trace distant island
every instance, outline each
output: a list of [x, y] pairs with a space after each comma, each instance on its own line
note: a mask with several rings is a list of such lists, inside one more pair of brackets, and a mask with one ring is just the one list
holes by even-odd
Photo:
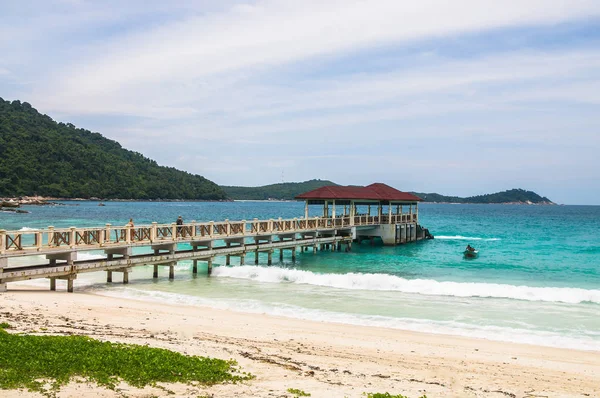
[[124, 149], [118, 142], [106, 138], [99, 134], [78, 128], [69, 123], [58, 123], [46, 115], [41, 114], [26, 102], [14, 101], [10, 102], [0, 99], [0, 197], [39, 196], [60, 198], [151, 199], [226, 200], [228, 195], [216, 184], [203, 177], [169, 167], [164, 167], [138, 153]]
[[[335, 186], [339, 184], [326, 180], [313, 179], [305, 182], [295, 182], [281, 183], [255, 187], [225, 186], [221, 187], [226, 193], [229, 198], [236, 200], [293, 200], [295, 196], [305, 192], [325, 186]], [[534, 192], [521, 189], [512, 189], [506, 191], [490, 194], [467, 197], [447, 196], [435, 193], [428, 193], [410, 192], [425, 200], [423, 202], [438, 203], [490, 204], [495, 203], [504, 204], [508, 203], [523, 204], [554, 204], [550, 199], [540, 196]]]

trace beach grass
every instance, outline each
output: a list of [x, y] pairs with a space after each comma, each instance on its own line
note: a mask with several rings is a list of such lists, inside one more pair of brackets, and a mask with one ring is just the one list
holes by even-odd
[[292, 388], [288, 388], [288, 390], [287, 391], [292, 394], [296, 397], [307, 397], [311, 396], [311, 394], [299, 389]]
[[[387, 392], [383, 393], [366, 393], [367, 397], [368, 398], [408, 398], [407, 396], [400, 394], [394, 395]], [[426, 394], [418, 398], [427, 398]]]
[[209, 386], [214, 384], [231, 383], [252, 379], [254, 376], [240, 371], [235, 361], [185, 355], [164, 349], [138, 345], [104, 342], [84, 336], [47, 336], [12, 334], [5, 331], [11, 326], [3, 324], [0, 328], [0, 389], [19, 389], [24, 388], [50, 396], [54, 396], [60, 387], [80, 378], [110, 389], [116, 389], [118, 383], [122, 381], [134, 387], [157, 386], [157, 383], [191, 383]]

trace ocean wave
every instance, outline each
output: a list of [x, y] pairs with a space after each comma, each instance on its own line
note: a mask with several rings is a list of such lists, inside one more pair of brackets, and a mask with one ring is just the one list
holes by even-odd
[[36, 228], [22, 227], [22, 228], [18, 230], [24, 232], [38, 231], [41, 229]]
[[451, 236], [440, 236], [436, 235], [434, 239], [441, 240], [461, 240], [482, 241], [498, 241], [502, 239], [500, 238], [492, 238], [472, 237], [468, 237], [459, 235]]
[[212, 275], [218, 277], [226, 277], [270, 283], [291, 283], [313, 285], [333, 288], [380, 291], [394, 291], [417, 294], [439, 296], [498, 298], [533, 301], [558, 302], [575, 304], [585, 302], [600, 303], [600, 290], [589, 290], [577, 288], [542, 287], [519, 286], [506, 284], [438, 281], [427, 279], [407, 279], [387, 274], [366, 274], [358, 273], [336, 274], [321, 274], [303, 270], [274, 267], [246, 266], [225, 267], [220, 266], [213, 269]]
[[262, 314], [322, 322], [327, 322], [374, 327], [379, 327], [446, 335], [453, 335], [544, 346], [596, 351], [600, 351], [600, 342], [591, 335], [582, 334], [573, 336], [547, 331], [529, 329], [525, 327], [515, 328], [487, 325], [487, 326], [455, 321], [440, 321], [411, 318], [396, 318], [387, 316], [354, 314], [307, 308], [299, 306], [279, 303], [267, 303], [251, 299], [223, 299], [215, 301], [211, 299], [176, 293], [142, 290], [129, 287], [121, 287], [106, 289], [92, 287], [95, 293], [107, 296], [175, 305], [199, 306], [257, 314]]

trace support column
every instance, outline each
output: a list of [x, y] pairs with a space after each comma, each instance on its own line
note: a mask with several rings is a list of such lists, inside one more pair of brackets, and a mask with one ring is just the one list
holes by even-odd
[[305, 201], [305, 220], [309, 219], [308, 218], [309, 208], [308, 201]]
[[207, 264], [207, 274], [210, 275], [212, 274], [213, 264], [213, 258], [209, 258]]
[[129, 269], [124, 269], [123, 272], [123, 284], [129, 284]]
[[296, 248], [294, 248], [296, 247], [292, 248], [292, 261], [295, 262], [296, 260]]
[[[8, 259], [6, 258], [0, 258], [0, 274], [2, 274], [5, 267], [7, 267]], [[4, 292], [7, 291], [6, 282], [2, 282], [2, 279], [0, 279], [0, 292]], [[4, 236], [0, 236], [1, 239], [4, 239]]]
[[112, 271], [107, 271], [107, 283], [112, 283]]
[[258, 265], [259, 263], [259, 251], [257, 251], [259, 250], [255, 251], [255, 265]]
[[267, 264], [270, 265], [272, 265], [272, 255], [273, 251], [271, 250], [269, 251], [268, 252], [268, 260]]
[[74, 289], [74, 279], [70, 277], [67, 280], [67, 292], [72, 293], [73, 293]]
[[240, 257], [240, 265], [245, 265], [245, 254], [241, 254]]
[[56, 291], [56, 278], [50, 278], [50, 290], [52, 291]]
[[198, 260], [193, 260], [193, 267], [192, 271], [194, 275], [196, 275], [198, 271]]
[[155, 264], [154, 267], [153, 274], [153, 278], [158, 278], [158, 265]]
[[333, 200], [332, 205], [332, 218], [335, 218], [336, 216], [336, 204], [335, 200]]
[[226, 255], [226, 266], [229, 266], [230, 264], [230, 255]]
[[279, 260], [282, 261], [283, 261], [284, 253], [284, 249], [280, 249], [279, 254]]
[[170, 263], [169, 266], [169, 279], [172, 280], [174, 279], [175, 269], [174, 271], [175, 265], [177, 263]]

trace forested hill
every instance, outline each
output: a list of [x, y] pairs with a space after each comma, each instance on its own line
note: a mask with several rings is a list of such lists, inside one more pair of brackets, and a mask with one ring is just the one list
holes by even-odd
[[222, 186], [228, 197], [237, 200], [266, 200], [270, 199], [281, 200], [292, 200], [296, 196], [302, 193], [307, 192], [325, 186], [338, 185], [330, 181], [314, 179], [303, 182], [292, 182], [273, 184], [264, 186], [256, 187]]
[[551, 200], [546, 197], [542, 197], [534, 192], [521, 189], [514, 189], [491, 194], [480, 195], [462, 198], [454, 196], [446, 196], [435, 193], [420, 193], [412, 192], [416, 195], [422, 198], [426, 202], [466, 203], [475, 204], [508, 203], [539, 204], [554, 204]]
[[219, 186], [203, 177], [168, 167], [164, 167], [138, 153], [124, 149], [120, 144], [104, 137], [100, 134], [77, 128], [71, 124], [57, 123], [48, 116], [39, 113], [26, 102], [15, 101], [9, 102], [0, 98], [0, 197], [37, 195], [68, 198], [76, 198], [169, 199], [216, 200], [226, 199], [226, 194]]

